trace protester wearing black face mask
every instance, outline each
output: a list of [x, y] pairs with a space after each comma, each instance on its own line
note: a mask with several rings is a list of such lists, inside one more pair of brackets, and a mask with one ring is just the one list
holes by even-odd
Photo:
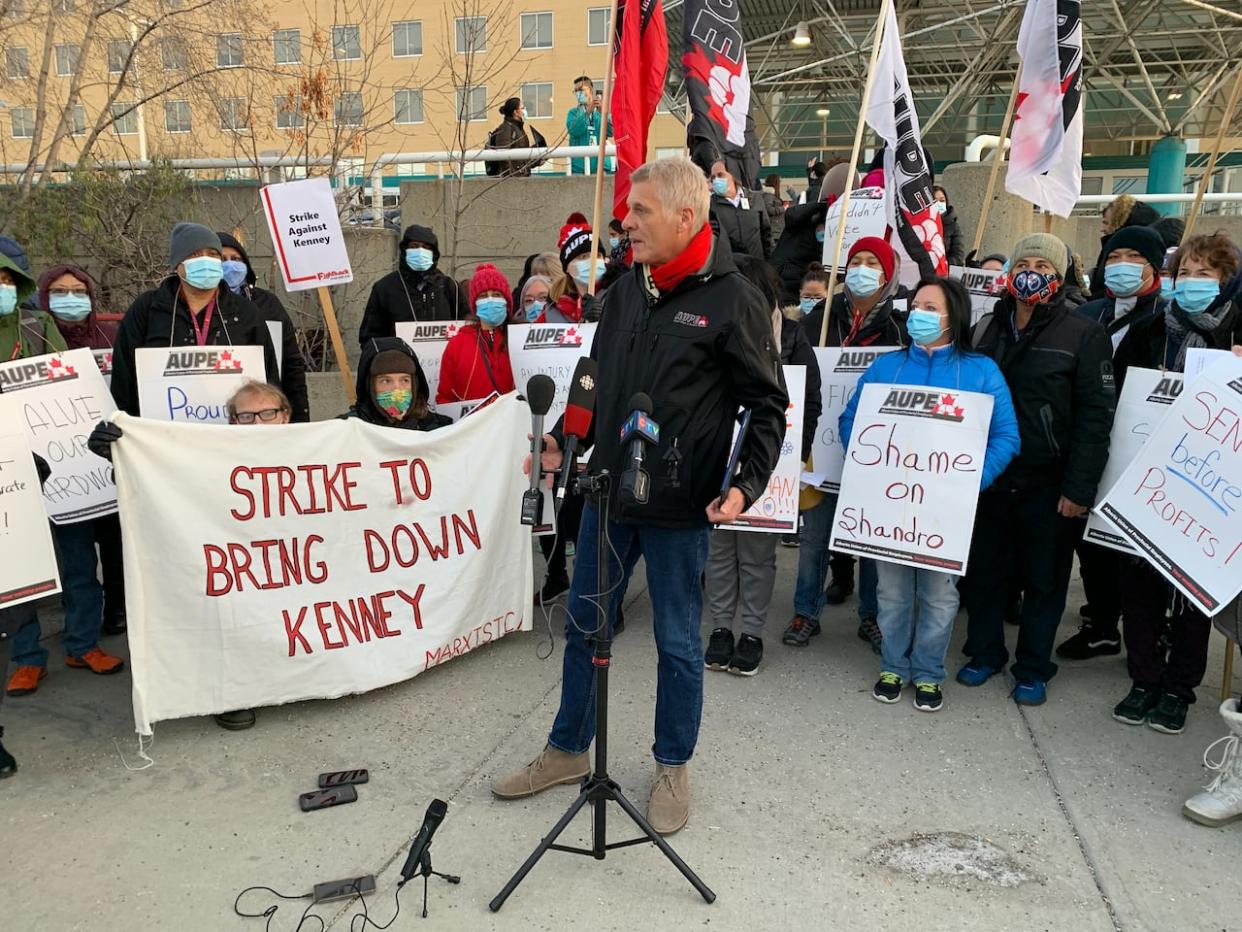
[[256, 286], [257, 278], [247, 252], [239, 240], [226, 232], [218, 232], [222, 247], [223, 279], [231, 292], [248, 298], [256, 307], [265, 321], [281, 324], [281, 345], [275, 349], [281, 354], [281, 370], [280, 385], [292, 406], [292, 422], [299, 423], [310, 422], [309, 405], [306, 383], [306, 362], [298, 344], [296, 331], [291, 318], [278, 297], [273, 292]]
[[1064, 609], [1076, 541], [1083, 533], [1083, 518], [1094, 503], [1107, 456], [1115, 404], [1111, 346], [1101, 325], [1071, 311], [1060, 292], [1069, 262], [1065, 244], [1050, 234], [1031, 234], [1017, 243], [1008, 279], [1009, 291], [975, 327], [974, 346], [997, 361], [1010, 389], [1018, 419], [1022, 450], [990, 488], [981, 493], [963, 592], [970, 616], [965, 650], [971, 659], [956, 675], [960, 684], [978, 687], [1004, 668], [1009, 655], [1005, 645], [1004, 618], [1014, 574], [1020, 579], [1024, 595], [1013, 675], [1017, 681], [1013, 696], [1019, 704], [1036, 705], [1045, 702], [1047, 684], [1058, 668], [1050, 659], [1057, 628]]

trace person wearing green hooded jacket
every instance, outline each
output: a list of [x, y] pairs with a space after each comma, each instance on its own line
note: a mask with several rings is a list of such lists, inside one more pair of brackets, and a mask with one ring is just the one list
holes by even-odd
[[0, 363], [65, 350], [67, 346], [53, 319], [46, 312], [23, 306], [36, 290], [37, 283], [31, 272], [26, 252], [16, 241], [8, 237], [0, 236]]

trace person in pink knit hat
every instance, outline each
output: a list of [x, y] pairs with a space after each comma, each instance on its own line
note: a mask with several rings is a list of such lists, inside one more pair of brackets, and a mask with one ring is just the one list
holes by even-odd
[[501, 271], [489, 262], [478, 265], [469, 283], [469, 296], [471, 315], [466, 324], [446, 345], [441, 364], [440, 379], [436, 397], [437, 403], [480, 400], [495, 392], [502, 394], [514, 391], [514, 381], [507, 349], [506, 326], [512, 312], [512, 288]]

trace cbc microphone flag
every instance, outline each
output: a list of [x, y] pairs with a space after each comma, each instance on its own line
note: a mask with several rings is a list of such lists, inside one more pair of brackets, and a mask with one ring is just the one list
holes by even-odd
[[941, 216], [933, 210], [932, 169], [921, 141], [921, 131], [910, 88], [895, 15], [890, 3], [884, 29], [866, 121], [885, 142], [884, 169], [889, 227], [896, 232], [906, 252], [917, 264], [922, 275], [948, 275], [948, 269]]
[[631, 173], [645, 162], [649, 129], [664, 91], [668, 54], [668, 38], [661, 0], [621, 0], [618, 12], [618, 27], [614, 45], [616, 79], [612, 98], [611, 111], [617, 147], [617, 170], [615, 179], [613, 217], [624, 220], [628, 212], [627, 200]]
[[1081, 193], [1083, 123], [1082, 103], [1083, 73], [1082, 32], [1079, 0], [1028, 0], [1017, 43], [1022, 69], [1011, 137], [1010, 159], [1005, 189], [1060, 217], [1068, 217]]

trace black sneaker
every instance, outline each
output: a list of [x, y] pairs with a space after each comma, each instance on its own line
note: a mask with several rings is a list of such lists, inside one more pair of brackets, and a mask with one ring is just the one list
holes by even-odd
[[875, 618], [871, 617], [864, 617], [860, 621], [857, 633], [860, 639], [869, 643], [874, 653], [878, 655], [881, 653], [882, 633]]
[[1099, 656], [1120, 654], [1121, 648], [1120, 632], [1115, 628], [1108, 630], [1101, 630], [1094, 627], [1088, 622], [1079, 626], [1078, 632], [1058, 645], [1055, 652], [1058, 657], [1069, 660], [1084, 660]]
[[246, 730], [254, 726], [256, 721], [256, 712], [252, 709], [245, 709], [225, 713], [214, 716], [216, 724], [221, 728], [232, 731]]
[[838, 579], [834, 577], [825, 591], [824, 597], [826, 604], [835, 605], [843, 604], [848, 596], [854, 592], [854, 583], [852, 578]]
[[806, 618], [796, 614], [782, 635], [782, 643], [790, 646], [803, 647], [808, 645], [810, 638], [821, 633], [821, 627], [819, 621]]
[[1113, 710], [1112, 717], [1116, 720], [1125, 724], [1137, 726], [1143, 724], [1147, 719], [1149, 714], [1157, 705], [1159, 701], [1159, 693], [1135, 685], [1127, 695]]
[[1184, 729], [1189, 703], [1180, 697], [1167, 693], [1163, 693], [1160, 698], [1158, 703], [1147, 717], [1147, 724], [1153, 729], [1168, 734], [1180, 734]]
[[780, 545], [784, 547], [795, 548], [799, 547], [799, 540], [798, 536], [795, 532], [794, 534], [782, 534], [779, 539]]
[[734, 654], [734, 639], [732, 630], [722, 627], [712, 630], [704, 661], [707, 669], [717, 671], [723, 671], [727, 670]]
[[[0, 742], [0, 779], [7, 778], [15, 774], [17, 767], [17, 762], [13, 757], [4, 747]], [[0, 738], [2, 738], [4, 733], [3, 726], [0, 726]]]
[[937, 712], [943, 707], [943, 696], [941, 688], [938, 684], [928, 682], [916, 683], [913, 704], [916, 709], [925, 712]]
[[754, 676], [757, 672], [763, 653], [763, 643], [761, 638], [743, 634], [739, 638], [731, 660], [728, 667], [728, 672], [743, 676]]
[[895, 673], [883, 671], [873, 688], [872, 694], [875, 699], [882, 702], [891, 704], [900, 701], [903, 684], [901, 677]]

